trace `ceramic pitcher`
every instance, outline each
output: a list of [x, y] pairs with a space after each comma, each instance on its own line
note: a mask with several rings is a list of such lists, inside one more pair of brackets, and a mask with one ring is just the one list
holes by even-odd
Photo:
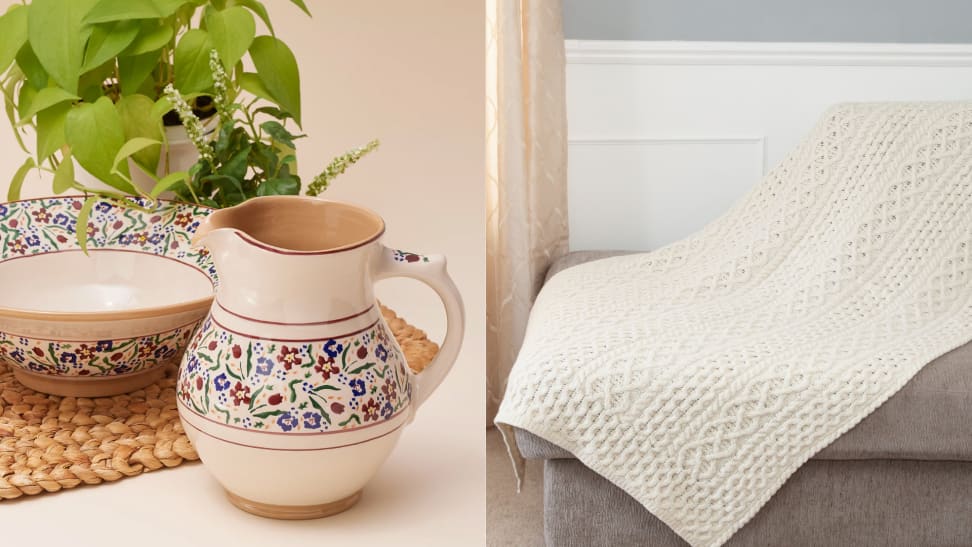
[[[210, 312], [194, 335], [180, 367], [178, 402], [183, 425], [205, 466], [225, 488], [232, 503], [249, 512], [277, 518], [317, 518], [345, 510], [356, 502], [364, 485], [377, 471], [421, 403], [435, 390], [454, 363], [460, 347], [464, 321], [462, 301], [441, 256], [423, 256], [383, 247], [384, 221], [374, 212], [344, 203], [297, 196], [258, 197], [235, 207], [214, 212], [198, 229], [194, 241], [210, 250], [220, 282]], [[377, 306], [373, 290], [375, 280], [395, 276], [413, 277], [430, 285], [443, 300], [448, 328], [439, 354], [421, 374], [413, 374]]]

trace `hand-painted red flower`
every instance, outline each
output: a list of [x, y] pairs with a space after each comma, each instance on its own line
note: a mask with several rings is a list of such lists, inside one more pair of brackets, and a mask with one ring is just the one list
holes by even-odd
[[229, 394], [233, 401], [235, 406], [239, 406], [241, 404], [249, 404], [251, 400], [250, 395], [250, 389], [248, 386], [244, 386], [239, 380], [231, 390]]
[[192, 220], [192, 215], [189, 213], [180, 213], [176, 215], [175, 223], [177, 226], [184, 227], [188, 227]]
[[7, 245], [11, 252], [17, 253], [22, 255], [26, 253], [27, 247], [22, 238], [18, 238], [14, 240], [8, 241]]
[[179, 394], [184, 401], [189, 401], [191, 396], [189, 392], [190, 392], [190, 384], [188, 379], [184, 379], [181, 384], [181, 386], [179, 390]]
[[268, 403], [272, 405], [279, 405], [283, 400], [283, 398], [281, 394], [277, 393], [271, 395], [268, 399]]
[[46, 208], [40, 208], [40, 209], [32, 213], [36, 222], [39, 223], [47, 223], [51, 220], [51, 215]]
[[233, 345], [231, 350], [233, 357], [237, 359], [241, 358], [242, 354], [242, 350], [240, 346], [237, 344], [238, 345]]
[[89, 223], [86, 232], [87, 230], [87, 235], [90, 239], [90, 237], [94, 237], [98, 231], [98, 229], [93, 223]]
[[59, 243], [65, 243], [67, 242], [67, 238], [65, 236], [61, 235], [57, 235], [56, 238]]
[[218, 346], [218, 342], [215, 340], [213, 340], [209, 342], [208, 346], [207, 346], [210, 351], [215, 351]]
[[112, 354], [110, 358], [111, 361], [116, 362], [120, 360], [123, 356], [123, 352], [117, 352], [113, 354]]
[[155, 351], [157, 349], [157, 345], [153, 343], [146, 343], [139, 346], [138, 353], [139, 357], [143, 358], [147, 358], [151, 356]]
[[360, 359], [364, 359], [367, 357], [368, 351], [366, 346], [365, 345], [361, 345], [358, 349], [356, 354], [359, 360]]
[[340, 368], [336, 366], [334, 359], [330, 357], [318, 356], [317, 363], [314, 368], [315, 371], [321, 374], [324, 380], [328, 380], [331, 376], [340, 372]]
[[38, 356], [41, 357], [45, 356], [44, 355], [44, 352], [38, 347], [34, 347], [33, 349], [33, 353]]
[[397, 386], [391, 378], [387, 378], [385, 383], [381, 389], [386, 398], [389, 402], [393, 402], [397, 397]]
[[369, 421], [373, 420], [377, 421], [380, 415], [380, 408], [378, 403], [372, 398], [365, 403], [361, 406], [361, 411], [364, 417], [364, 421]]
[[149, 235], [148, 232], [141, 232], [133, 235], [133, 242], [141, 245], [147, 243]]
[[90, 347], [86, 344], [81, 344], [76, 350], [75, 352], [79, 360], [86, 361], [90, 360], [94, 357], [95, 353], [95, 348]]
[[116, 230], [122, 228], [123, 224], [124, 223], [120, 220], [117, 220], [113, 223], [112, 228]]
[[161, 220], [161, 216], [159, 215], [154, 215], [149, 219], [149, 223], [153, 223], [152, 224], [159, 222]]
[[277, 357], [278, 361], [283, 365], [286, 370], [290, 370], [293, 366], [302, 364], [302, 358], [298, 356], [299, 351], [298, 347], [290, 348], [287, 346], [281, 346], [281, 352]]
[[15, 219], [10, 219], [8, 222], [8, 226], [12, 228], [16, 228], [18, 225], [18, 221]]
[[344, 404], [337, 402], [331, 403], [330, 410], [336, 414], [340, 414], [344, 412], [345, 408]]

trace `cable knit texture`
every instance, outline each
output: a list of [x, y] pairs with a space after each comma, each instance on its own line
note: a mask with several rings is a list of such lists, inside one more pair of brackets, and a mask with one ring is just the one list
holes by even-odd
[[972, 339], [972, 103], [839, 104], [824, 115], [808, 138], [730, 211], [694, 235], [655, 252], [611, 258], [574, 267], [554, 276], [539, 295], [496, 422], [526, 429], [572, 452], [585, 464], [625, 490], [693, 546], [720, 545], [751, 518], [799, 466], [882, 404], [932, 359]]

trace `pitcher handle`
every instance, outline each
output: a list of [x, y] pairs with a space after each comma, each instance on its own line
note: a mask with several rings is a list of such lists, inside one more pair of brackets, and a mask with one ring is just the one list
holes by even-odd
[[420, 255], [413, 253], [384, 247], [375, 275], [376, 279], [395, 277], [408, 277], [423, 282], [434, 290], [442, 300], [446, 314], [447, 330], [440, 349], [429, 365], [420, 373], [411, 375], [413, 383], [413, 409], [417, 409], [441, 383], [456, 361], [461, 347], [464, 333], [464, 307], [459, 291], [447, 271], [446, 258], [440, 255]]

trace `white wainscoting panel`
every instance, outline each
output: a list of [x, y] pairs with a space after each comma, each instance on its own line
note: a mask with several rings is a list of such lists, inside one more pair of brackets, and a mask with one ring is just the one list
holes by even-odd
[[569, 139], [569, 206], [571, 249], [654, 249], [691, 233], [721, 214], [791, 150], [828, 106], [843, 101], [913, 101], [972, 100], [972, 45], [886, 44], [800, 44], [665, 42], [567, 41], [567, 88]]
[[[619, 249], [655, 248], [693, 233], [722, 212], [763, 173], [763, 138], [726, 137], [717, 139], [622, 139], [574, 140], [569, 143], [569, 179], [585, 183], [569, 185], [568, 206], [572, 231], [571, 246], [578, 249], [614, 248]], [[573, 226], [582, 226], [582, 230], [573, 233]]]

